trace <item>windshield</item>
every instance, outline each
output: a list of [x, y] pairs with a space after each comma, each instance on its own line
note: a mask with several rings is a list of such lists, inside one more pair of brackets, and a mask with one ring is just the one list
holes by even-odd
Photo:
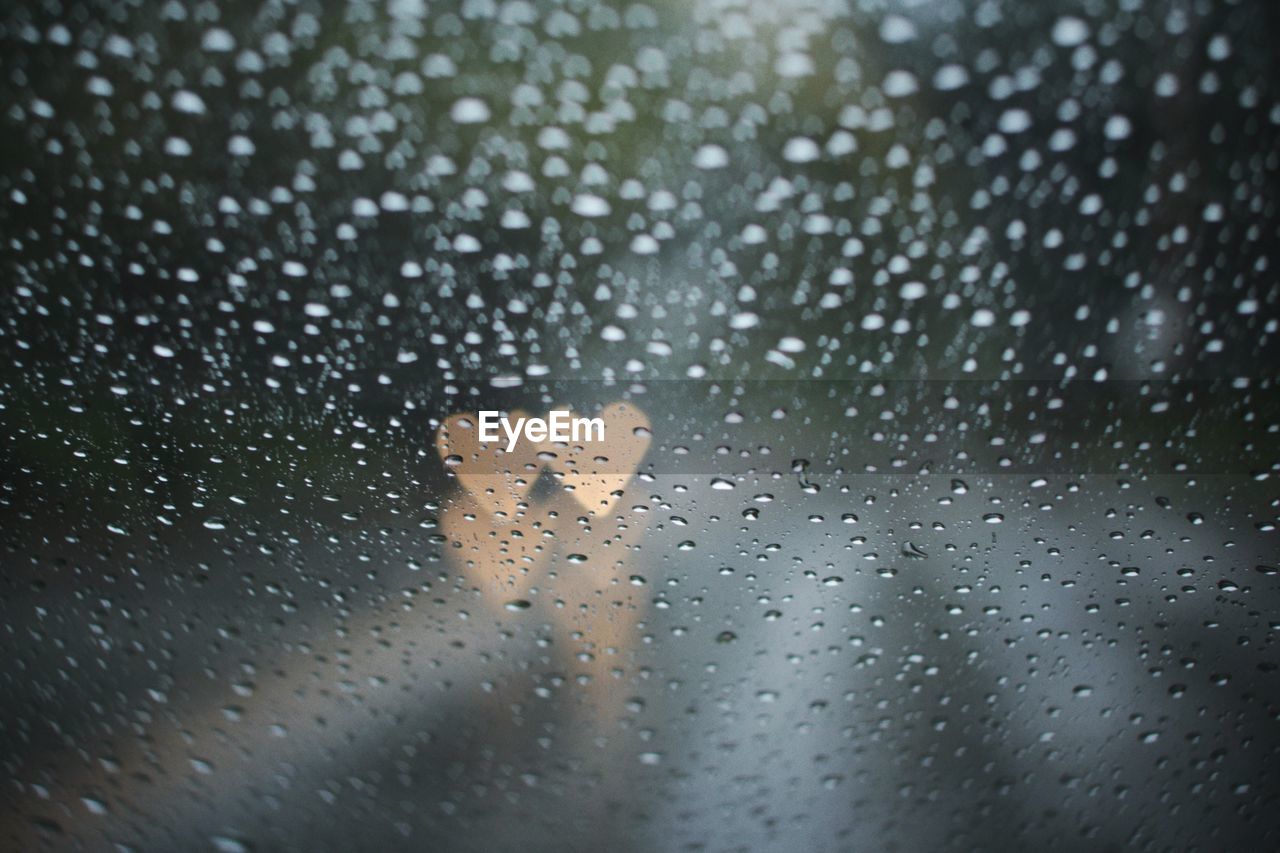
[[0, 533], [2, 845], [11, 849], [432, 850], [1275, 849], [1280, 841], [1277, 518], [1277, 241], [1280, 237], [1280, 6], [1260, 0], [974, 0], [543, 2], [501, 0], [42, 2], [0, 10]]

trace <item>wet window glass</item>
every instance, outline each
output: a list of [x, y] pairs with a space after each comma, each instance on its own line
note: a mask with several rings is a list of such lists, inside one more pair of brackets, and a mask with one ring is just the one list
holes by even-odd
[[1275, 849], [1280, 846], [1280, 553], [1277, 542], [1280, 331], [1280, 7], [1263, 0], [647, 0], [236, 0], [31, 0], [0, 9], [0, 637], [0, 847], [16, 850], [668, 850]]

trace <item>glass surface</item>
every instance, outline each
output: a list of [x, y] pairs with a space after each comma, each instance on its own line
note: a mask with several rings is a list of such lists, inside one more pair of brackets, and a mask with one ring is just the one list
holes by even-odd
[[[1262, 0], [704, 2], [191, 0], [108, 2], [45, 0], [0, 9], [0, 524], [5, 550], [0, 579], [0, 847], [15, 850], [609, 850], [1280, 849], [1280, 580], [1277, 576], [1280, 148], [1280, 5]], [[602, 419], [603, 441], [520, 441], [510, 453], [477, 437], [482, 410], [534, 416], [560, 409]]]

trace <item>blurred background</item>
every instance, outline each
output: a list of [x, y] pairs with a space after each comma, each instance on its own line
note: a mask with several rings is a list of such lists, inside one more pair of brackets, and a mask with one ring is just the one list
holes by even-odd
[[[16, 850], [590, 850], [1275, 849], [1280, 846], [1280, 555], [1277, 551], [1280, 179], [1280, 6], [1262, 0], [534, 2], [515, 0], [14, 2], [0, 10], [0, 638], [0, 846]], [[604, 447], [563, 447], [510, 459], [466, 443], [468, 412], [563, 408], [618, 417]]]

